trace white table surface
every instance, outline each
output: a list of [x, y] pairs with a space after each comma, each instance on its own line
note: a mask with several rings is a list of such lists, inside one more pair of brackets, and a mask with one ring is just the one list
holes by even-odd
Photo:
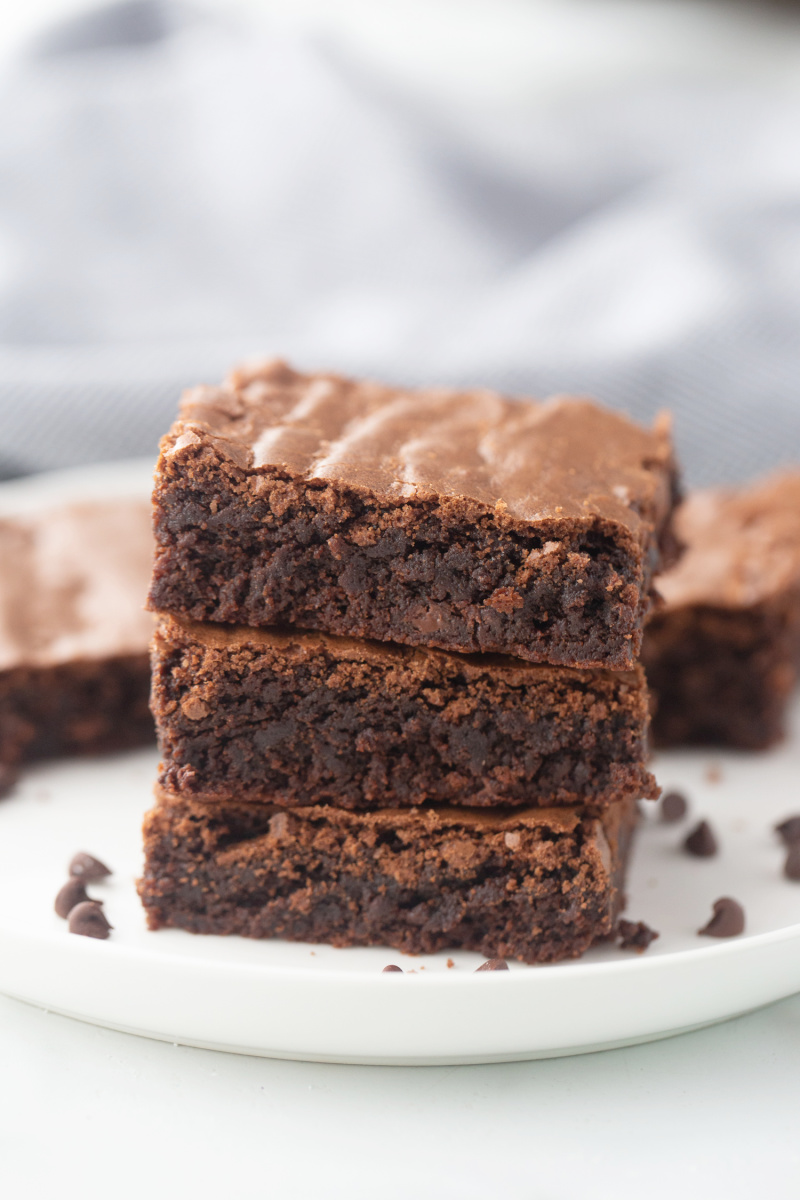
[[[437, 1068], [368, 1068], [271, 1061], [176, 1047], [96, 1028], [0, 997], [0, 1194], [1, 1200], [160, 1197], [373, 1198], [510, 1196], [548, 1200], [616, 1200], [797, 1198], [800, 1193], [800, 996], [713, 1028], [661, 1042], [588, 1056], [497, 1066]], [[531, 96], [532, 60], [546, 55], [555, 92], [578, 75], [586, 81], [588, 54], [596, 77], [680, 65], [718, 74], [742, 71], [796, 85], [800, 48], [799, 28], [774, 15], [755, 30], [752, 10], [727, 18], [725, 5], [687, 4], [641, 4], [520, 3], [486, 0], [455, 7], [463, 38], [461, 54], [449, 54], [453, 77], [441, 72], [441, 54], [411, 65], [431, 82], [478, 85], [483, 99]], [[382, 37], [372, 7], [350, 1], [338, 4], [343, 32], [403, 74], [414, 38]], [[0, 6], [0, 52], [7, 51], [49, 16], [87, 6], [77, 0], [35, 0]], [[426, 0], [426, 45], [452, 43], [454, 4]], [[334, 16], [337, 5], [253, 0], [264, 11]], [[483, 74], [487, 28], [500, 52], [505, 42], [519, 51]], [[562, 13], [586, 18], [593, 7], [595, 16], [583, 39], [562, 36]], [[627, 40], [612, 36], [595, 52], [608, 13], [626, 21]], [[564, 70], [552, 69], [561, 38]], [[689, 37], [686, 21], [696, 21], [698, 37]]]
[[529, 1197], [538, 1200], [626, 1200], [630, 1197], [795, 1200], [800, 1192], [800, 996], [745, 1017], [672, 1040], [579, 1057], [495, 1066], [432, 1068], [389, 1068], [319, 1065], [242, 1057], [163, 1044], [96, 1028], [0, 997], [0, 1195], [15, 1200], [30, 1197], [193, 1197], [244, 1197], [403, 1200], [413, 1197]]

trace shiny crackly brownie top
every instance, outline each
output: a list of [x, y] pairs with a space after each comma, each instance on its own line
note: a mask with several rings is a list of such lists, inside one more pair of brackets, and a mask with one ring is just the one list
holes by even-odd
[[161, 448], [167, 460], [194, 446], [212, 446], [218, 456], [255, 473], [287, 472], [292, 476], [370, 492], [394, 502], [412, 498], [470, 502], [515, 522], [607, 519], [643, 540], [670, 510], [674, 470], [668, 418], [662, 416], [651, 431], [586, 399], [559, 397], [543, 402], [511, 400], [487, 390], [401, 389], [324, 374], [303, 375], [277, 360], [235, 371], [220, 388], [196, 387], [185, 395], [179, 419]]
[[789, 589], [800, 589], [800, 469], [778, 472], [742, 489], [709, 489], [691, 493], [676, 513], [676, 533], [686, 549], [677, 565], [656, 580], [656, 586], [669, 608], [700, 604], [725, 607], [746, 607]]
[[78, 660], [146, 653], [153, 629], [153, 618], [142, 610], [152, 567], [153, 547], [150, 504], [137, 499], [75, 505], [34, 515], [0, 520], [0, 671], [20, 666], [46, 666]]

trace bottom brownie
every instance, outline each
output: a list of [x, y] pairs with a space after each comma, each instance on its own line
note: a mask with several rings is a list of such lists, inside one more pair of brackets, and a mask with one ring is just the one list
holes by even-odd
[[144, 818], [145, 870], [139, 888], [150, 928], [177, 927], [193, 932], [330, 943], [337, 946], [384, 945], [410, 954], [460, 948], [531, 963], [551, 962], [580, 955], [596, 940], [610, 935], [623, 902], [624, 869], [637, 816], [636, 802], [621, 802], [596, 816], [579, 809], [475, 810], [422, 808], [355, 813], [326, 805], [293, 809], [231, 803], [205, 805], [159, 791], [155, 808]]
[[95, 661], [74, 661], [44, 668], [24, 667], [0, 674], [0, 764], [14, 765], [45, 757], [70, 754], [93, 754], [124, 750], [155, 741], [153, 719], [149, 709], [150, 668], [148, 655], [145, 653]]

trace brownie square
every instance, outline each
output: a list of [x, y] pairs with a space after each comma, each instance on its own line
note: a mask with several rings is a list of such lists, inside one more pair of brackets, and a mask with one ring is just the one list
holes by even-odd
[[475, 656], [334, 637], [318, 633], [197, 624], [169, 617], [160, 620], [153, 646], [153, 704], [162, 756], [160, 782], [170, 790], [207, 799], [237, 799], [292, 806], [330, 803], [348, 809], [443, 804], [464, 806], [605, 804], [632, 797], [655, 797], [659, 791], [647, 768], [648, 695], [643, 671], [573, 670], [491, 655]]
[[208, 805], [162, 792], [144, 822], [145, 870], [139, 888], [151, 930], [174, 926], [191, 932], [330, 943], [337, 946], [382, 945], [411, 953], [461, 948], [535, 964], [579, 956], [596, 940], [610, 935], [623, 902], [625, 864], [637, 816], [635, 801], [614, 805], [596, 817], [575, 809], [483, 810], [421, 808], [355, 813], [330, 806], [284, 809], [233, 802]]
[[146, 502], [125, 500], [81, 505], [0, 521], [0, 696], [0, 763], [8, 765], [55, 754], [102, 752], [127, 748], [153, 740], [153, 723], [148, 706], [150, 672], [148, 651], [154, 620], [143, 608], [153, 557], [150, 507]]
[[152, 609], [193, 619], [256, 626], [280, 625], [461, 652], [492, 652], [568, 666], [630, 669], [638, 659], [653, 574], [671, 558], [670, 519], [676, 493], [675, 468], [666, 421], [649, 431], [585, 399], [556, 398], [543, 403], [509, 400], [489, 391], [403, 390], [326, 375], [302, 375], [278, 361], [235, 372], [222, 387], [191, 390], [183, 400], [179, 418], [162, 443], [154, 490], [157, 551], [149, 602]]
[[800, 472], [784, 472], [740, 490], [711, 490], [692, 494], [678, 512], [677, 529], [687, 548], [680, 563], [656, 582], [666, 604], [651, 620], [645, 632], [643, 660], [655, 702], [653, 733], [657, 746], [691, 744], [760, 749], [774, 744], [783, 736], [785, 711], [800, 668]]

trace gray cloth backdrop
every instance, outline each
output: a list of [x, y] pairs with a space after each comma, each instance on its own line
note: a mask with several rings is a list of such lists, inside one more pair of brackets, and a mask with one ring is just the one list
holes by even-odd
[[673, 409], [686, 476], [694, 483], [736, 480], [800, 456], [800, 104], [762, 90], [646, 91], [576, 100], [514, 122], [465, 111], [439, 111], [390, 89], [325, 47], [282, 35], [258, 34], [179, 6], [145, 1], [104, 9], [54, 31], [5, 72], [0, 98], [0, 475], [152, 452], [185, 384], [215, 380], [239, 357], [278, 353], [302, 366], [336, 368], [401, 382], [480, 383], [517, 393], [589, 392], [646, 420], [663, 406]]

